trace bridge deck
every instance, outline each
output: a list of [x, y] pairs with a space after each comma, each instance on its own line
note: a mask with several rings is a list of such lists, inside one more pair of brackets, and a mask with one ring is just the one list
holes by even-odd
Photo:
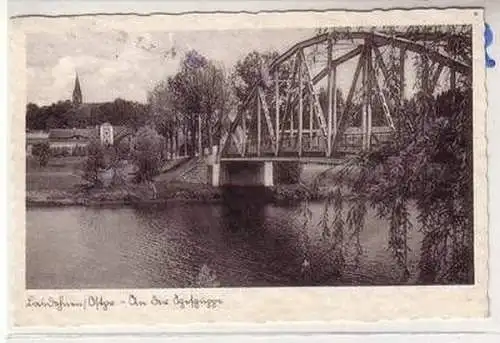
[[225, 156], [220, 158], [220, 162], [292, 162], [318, 164], [324, 164], [333, 165], [340, 164], [346, 159], [341, 157], [333, 157], [329, 158], [325, 157], [313, 156], [279, 156], [270, 155], [266, 156]]

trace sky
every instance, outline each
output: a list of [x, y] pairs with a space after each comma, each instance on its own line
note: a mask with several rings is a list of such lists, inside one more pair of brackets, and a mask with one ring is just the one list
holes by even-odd
[[160, 81], [175, 73], [185, 52], [195, 49], [206, 57], [217, 61], [230, 71], [237, 61], [253, 50], [262, 51], [274, 50], [283, 52], [297, 42], [310, 37], [314, 34], [314, 30], [302, 29], [271, 31], [263, 30], [231, 31], [167, 32], [134, 33], [122, 31], [95, 32], [84, 28], [56, 34], [32, 34], [27, 37], [27, 74], [28, 102], [44, 105], [71, 98], [76, 73], [78, 73], [85, 102], [94, 102], [111, 101], [119, 97], [124, 99], [145, 102], [149, 91]]
[[[147, 102], [147, 95], [159, 82], [176, 73], [186, 52], [194, 49], [209, 59], [216, 61], [230, 72], [238, 60], [255, 50], [260, 52], [275, 51], [282, 53], [298, 42], [313, 37], [315, 33], [315, 29], [241, 30], [157, 32], [140, 33], [114, 30], [102, 31], [93, 31], [88, 27], [71, 27], [68, 31], [55, 34], [34, 33], [27, 36], [27, 101], [42, 105], [47, 105], [57, 101], [71, 99], [76, 72], [79, 76], [84, 102], [99, 102], [112, 101], [118, 98], [142, 102]], [[357, 57], [339, 66], [337, 73], [337, 86], [347, 95], [357, 62]], [[407, 58], [410, 62], [406, 63], [407, 97], [415, 91], [415, 73], [411, 69], [411, 53]], [[362, 42], [344, 42], [334, 44], [333, 59], [346, 53]], [[320, 61], [310, 67], [313, 76], [326, 64]], [[326, 78], [317, 87], [325, 86]]]

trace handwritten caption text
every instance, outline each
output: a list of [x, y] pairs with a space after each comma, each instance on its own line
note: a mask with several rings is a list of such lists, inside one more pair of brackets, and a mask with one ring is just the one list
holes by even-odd
[[102, 311], [108, 311], [120, 307], [136, 308], [155, 307], [167, 307], [173, 309], [185, 310], [189, 309], [200, 310], [206, 309], [213, 310], [219, 308], [223, 303], [222, 299], [216, 298], [178, 295], [168, 296], [152, 295], [148, 297], [141, 297], [132, 293], [122, 299], [117, 299], [106, 297], [102, 295], [84, 295], [78, 298], [66, 296], [53, 296], [41, 297], [29, 296], [26, 300], [25, 307], [35, 309], [52, 309], [57, 311], [61, 311], [73, 309]]

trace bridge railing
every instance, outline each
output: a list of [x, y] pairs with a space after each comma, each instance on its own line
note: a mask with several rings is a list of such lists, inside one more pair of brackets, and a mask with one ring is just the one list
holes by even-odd
[[[230, 145], [224, 155], [231, 156], [275, 156], [275, 144], [271, 139], [262, 137], [260, 148], [258, 145], [257, 139], [253, 137], [247, 137], [245, 143], [244, 153], [242, 146], [238, 147], [234, 144]], [[325, 148], [327, 144], [327, 138], [320, 134], [304, 134], [302, 138], [302, 156], [324, 156]], [[363, 134], [354, 130], [344, 133], [340, 138], [336, 152], [351, 152], [361, 151], [363, 146]], [[298, 155], [299, 138], [297, 133], [289, 132], [280, 137], [278, 156], [283, 156]], [[390, 141], [394, 138], [394, 133], [388, 131], [376, 130], [372, 134], [371, 145], [376, 146], [382, 143]]]

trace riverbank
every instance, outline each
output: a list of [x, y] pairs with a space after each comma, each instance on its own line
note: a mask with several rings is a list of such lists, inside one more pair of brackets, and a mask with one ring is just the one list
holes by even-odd
[[[161, 204], [175, 201], [215, 203], [223, 201], [225, 189], [213, 187], [209, 185], [179, 182], [167, 182], [165, 183], [156, 183], [157, 197], [155, 198], [151, 189], [142, 184], [138, 185], [134, 184], [130, 185], [115, 186], [107, 189], [91, 189], [87, 190], [79, 189], [58, 190], [54, 189], [30, 190], [26, 191], [26, 207], [52, 207], [75, 206], [113, 206], [136, 205], [150, 205]], [[320, 200], [327, 197], [329, 191], [321, 190], [313, 191], [304, 185], [297, 184], [281, 185], [262, 189], [259, 193], [259, 201], [284, 204], [298, 202], [305, 200]]]
[[66, 190], [51, 190], [47, 189], [39, 190], [28, 190], [26, 193], [26, 205], [29, 207], [52, 207], [75, 206], [115, 206], [141, 204], [155, 204], [176, 200], [181, 200], [186, 201], [190, 200], [205, 201], [216, 200], [218, 196], [216, 189], [208, 189], [202, 185], [172, 183], [167, 185], [157, 183], [156, 187], [159, 193], [155, 199], [152, 190], [145, 185], [139, 184], [122, 185], [105, 188], [84, 189], [77, 187]]
[[[223, 196], [236, 192], [236, 196], [253, 197], [256, 201], [280, 204], [294, 203], [306, 200], [320, 200], [326, 198], [337, 182], [324, 174], [325, 167], [312, 167], [302, 171], [301, 183], [295, 184], [283, 184], [267, 188], [257, 187], [253, 190], [245, 189], [242, 193], [238, 189], [233, 190], [213, 187], [200, 181], [196, 182], [178, 179], [179, 170], [174, 169], [169, 173], [163, 173], [156, 181], [157, 196], [155, 198], [152, 190], [144, 184], [136, 184], [131, 180], [120, 180], [122, 184], [106, 188], [85, 189], [82, 184], [81, 171], [81, 159], [75, 158], [53, 158], [46, 167], [40, 167], [35, 161], [27, 160], [26, 195], [26, 206], [32, 207], [89, 206], [109, 206], [142, 205], [147, 206], [175, 201], [212, 203], [225, 201]], [[322, 182], [316, 188], [312, 186], [320, 174]], [[189, 165], [183, 169], [190, 169]]]

